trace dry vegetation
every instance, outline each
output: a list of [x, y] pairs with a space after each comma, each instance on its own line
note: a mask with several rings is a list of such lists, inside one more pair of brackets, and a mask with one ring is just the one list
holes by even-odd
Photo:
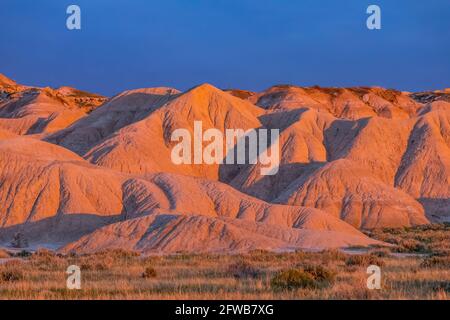
[[[397, 245], [389, 249], [374, 248], [365, 253], [351, 254], [338, 251], [284, 253], [272, 253], [260, 251], [239, 255], [183, 255], [143, 257], [135, 253], [118, 250], [83, 256], [62, 256], [46, 250], [40, 250], [31, 255], [21, 252], [12, 255], [6, 251], [0, 251], [0, 298], [5, 299], [185, 299], [448, 299], [450, 291], [450, 257], [449, 253], [450, 225], [434, 225], [425, 227], [375, 231], [370, 235]], [[376, 264], [382, 267], [382, 290], [368, 290], [366, 286], [366, 269], [369, 264]], [[82, 269], [82, 290], [66, 290], [66, 268], [74, 263]]]

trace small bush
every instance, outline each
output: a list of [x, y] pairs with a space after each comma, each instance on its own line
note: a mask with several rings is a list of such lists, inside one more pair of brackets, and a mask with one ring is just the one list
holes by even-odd
[[315, 280], [322, 283], [333, 283], [337, 274], [333, 271], [325, 268], [322, 266], [318, 265], [316, 266], [305, 266], [304, 271], [312, 275]]
[[98, 271], [111, 270], [114, 265], [116, 261], [110, 256], [104, 256], [91, 255], [84, 257], [81, 261], [80, 268], [83, 270], [94, 271]]
[[432, 268], [449, 267], [450, 265], [450, 256], [433, 256], [426, 259], [422, 262], [420, 266], [423, 268]]
[[429, 247], [425, 244], [420, 241], [413, 239], [407, 239], [406, 240], [402, 240], [399, 244], [400, 248], [398, 250], [399, 252], [412, 253], [426, 253], [430, 251]]
[[312, 275], [300, 269], [291, 269], [289, 270], [283, 271], [279, 273], [274, 277], [272, 278], [271, 283], [271, 288], [279, 290], [292, 290], [300, 288], [315, 288], [315, 281]]
[[441, 248], [434, 250], [432, 255], [435, 256], [439, 256], [443, 257], [445, 256], [450, 257], [450, 245], [449, 248], [445, 248], [441, 249]]
[[17, 257], [24, 258], [29, 257], [33, 254], [31, 252], [26, 250], [21, 250], [23, 251], [18, 252], [12, 255], [15, 257]]
[[384, 261], [380, 259], [380, 258], [374, 255], [352, 255], [347, 258], [346, 263], [347, 266], [363, 266], [367, 267], [370, 265], [384, 266]]
[[271, 287], [276, 290], [292, 290], [302, 288], [322, 288], [326, 287], [330, 285], [334, 282], [335, 278], [335, 273], [320, 266], [308, 266], [302, 269], [300, 268], [282, 271], [273, 277], [271, 281]]
[[385, 248], [380, 248], [382, 249], [373, 250], [375, 251], [370, 252], [370, 255], [380, 258], [389, 257], [391, 254], [390, 250]]
[[237, 279], [244, 278], [256, 278], [260, 275], [260, 271], [256, 268], [247, 262], [242, 260], [236, 263], [229, 265], [227, 272]]
[[158, 275], [157, 274], [156, 270], [152, 267], [146, 267], [143, 273], [142, 272], [142, 277], [145, 278], [154, 278]]
[[9, 267], [4, 270], [0, 271], [0, 282], [15, 282], [24, 279], [24, 275], [22, 271], [22, 270]]

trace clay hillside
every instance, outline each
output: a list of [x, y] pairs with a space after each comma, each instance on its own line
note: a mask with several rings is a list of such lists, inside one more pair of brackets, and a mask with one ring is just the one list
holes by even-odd
[[4, 130], [21, 135], [41, 134], [60, 130], [80, 119], [104, 102], [106, 98], [99, 95], [81, 91], [68, 87], [62, 87], [54, 89], [48, 87], [42, 88], [20, 85], [0, 73], [0, 130]]
[[[28, 240], [30, 247], [47, 246], [66, 252], [88, 253], [111, 248], [123, 248], [150, 254], [185, 252], [239, 252], [257, 249], [278, 250], [342, 248], [354, 246], [384, 245], [360, 232], [367, 229], [412, 226], [450, 220], [450, 90], [410, 93], [376, 87], [338, 88], [275, 86], [261, 92], [238, 90], [221, 90], [206, 83], [184, 92], [165, 87], [130, 90], [108, 98], [67, 87], [55, 89], [23, 86], [0, 74], [0, 245], [7, 246], [18, 233]], [[261, 175], [262, 164], [175, 164], [171, 159], [171, 151], [177, 143], [171, 140], [172, 131], [181, 128], [194, 133], [194, 121], [202, 121], [203, 130], [215, 128], [223, 132], [227, 129], [279, 129], [280, 162], [277, 175]]]

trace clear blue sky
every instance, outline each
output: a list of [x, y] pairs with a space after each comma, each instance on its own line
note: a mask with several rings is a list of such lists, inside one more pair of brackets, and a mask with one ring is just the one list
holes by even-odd
[[[412, 91], [450, 87], [450, 0], [294, 0], [71, 0], [0, 0], [0, 72], [21, 83], [54, 87], [66, 85], [109, 95], [131, 88], [158, 86], [172, 86], [183, 90], [205, 81], [222, 88], [236, 88], [260, 90], [279, 83], [330, 86], [376, 85]], [[71, 4], [80, 5], [82, 12], [82, 31], [70, 31], [66, 29], [66, 7]], [[369, 4], [378, 4], [382, 10], [382, 31], [369, 31], [366, 27], [366, 9]]]

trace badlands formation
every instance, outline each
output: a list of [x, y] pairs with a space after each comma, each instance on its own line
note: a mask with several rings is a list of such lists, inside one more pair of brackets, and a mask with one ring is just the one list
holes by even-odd
[[104, 102], [107, 98], [97, 95], [81, 91], [68, 87], [63, 87], [56, 89], [31, 87], [20, 85], [0, 73], [0, 130], [6, 130], [21, 135], [26, 135], [39, 134], [58, 131], [66, 127], [85, 116], [91, 111]]
[[[382, 244], [364, 235], [361, 231], [376, 228], [411, 226], [450, 220], [450, 92], [446, 90], [433, 92], [409, 93], [375, 87], [335, 88], [276, 86], [260, 93], [241, 90], [223, 90], [204, 84], [183, 92], [170, 88], [149, 88], [126, 91], [110, 99], [67, 87], [57, 89], [22, 86], [0, 74], [0, 245], [7, 245], [19, 231], [32, 246], [49, 246], [67, 252], [87, 253], [112, 248], [124, 248], [148, 254], [187, 252], [237, 252], [257, 249], [278, 250], [341, 248]], [[174, 164], [170, 152], [176, 144], [170, 134], [179, 127], [193, 133], [195, 121], [201, 121], [204, 129], [279, 129], [280, 162], [277, 175], [261, 175], [261, 164]]]

